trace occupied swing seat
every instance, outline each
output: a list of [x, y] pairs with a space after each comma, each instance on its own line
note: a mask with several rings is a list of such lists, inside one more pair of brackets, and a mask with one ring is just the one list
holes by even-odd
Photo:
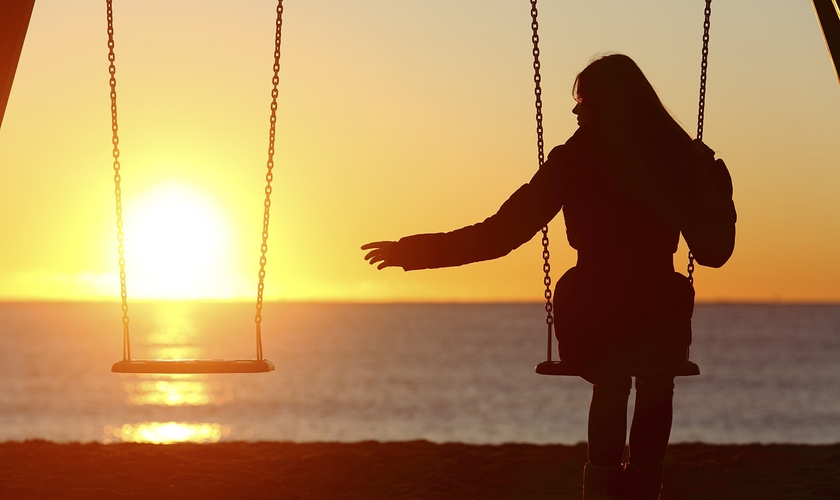
[[[582, 376], [581, 368], [572, 363], [561, 361], [554, 361], [549, 359], [538, 364], [535, 368], [536, 373], [542, 375], [569, 376]], [[663, 373], [672, 374], [675, 376], [695, 376], [700, 374], [700, 370], [698, 365], [688, 359], [689, 351], [687, 347], [686, 352], [686, 359], [665, 369], [659, 369], [654, 373]], [[648, 373], [639, 372], [629, 374], [632, 376], [647, 375]]]
[[[563, 361], [545, 361], [538, 364], [535, 368], [535, 373], [543, 375], [572, 376], [580, 376], [581, 372], [579, 368]], [[700, 371], [699, 367], [696, 363], [686, 360], [686, 361], [672, 367], [665, 372], [677, 376], [692, 376], [699, 375]], [[642, 373], [633, 373], [632, 376], [644, 375]]]

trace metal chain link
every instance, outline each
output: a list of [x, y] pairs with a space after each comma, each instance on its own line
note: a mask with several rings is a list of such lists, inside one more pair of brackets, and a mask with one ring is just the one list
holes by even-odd
[[[696, 138], [701, 141], [703, 137], [704, 118], [706, 89], [708, 58], [708, 52], [710, 27], [711, 5], [712, 0], [706, 0], [703, 41], [702, 51], [700, 83], [698, 110], [698, 121]], [[694, 280], [693, 274], [695, 269], [693, 253], [689, 250], [688, 257], [689, 261], [687, 267], [687, 272], [689, 281], [693, 286]]]
[[700, 83], [698, 111], [698, 121], [696, 138], [702, 141], [703, 135], [704, 117], [706, 90], [709, 44], [711, 5], [712, 0], [706, 0], [703, 41], [702, 51]]
[[[533, 65], [534, 71], [536, 122], [538, 157], [539, 168], [543, 166], [544, 158], [543, 117], [542, 111], [540, 63], [539, 58], [540, 53], [539, 44], [537, 0], [531, 0], [532, 36], [533, 48], [532, 52], [534, 59]], [[543, 262], [545, 293], [544, 291], [547, 331], [547, 349], [546, 360], [551, 362], [552, 352], [553, 328], [554, 322], [550, 270], [551, 269], [549, 260], [550, 256], [549, 248], [548, 225], [542, 227]]]
[[531, 0], [531, 11], [532, 23], [531, 21], [533, 47], [532, 52], [534, 59], [533, 66], [534, 72], [536, 120], [537, 143], [538, 151], [538, 162], [540, 167], [544, 164], [543, 120], [541, 93], [541, 80], [539, 54], [540, 56], [538, 26], [538, 19], [537, 0]]
[[276, 118], [278, 91], [280, 63], [283, 4], [282, 0], [278, 0], [276, 23], [274, 60], [272, 84], [273, 88], [271, 94], [272, 100], [271, 105], [269, 139], [265, 194], [262, 238], [260, 263], [255, 320], [256, 330], [256, 337], [257, 359], [263, 359], [261, 336], [261, 327], [266, 259], [271, 199], [274, 161], [276, 130]]
[[117, 113], [116, 74], [115, 62], [112, 0], [106, 0], [107, 11], [108, 57], [109, 62], [111, 113], [112, 125], [113, 163], [117, 221], [116, 219], [120, 275], [122, 320], [123, 328], [123, 360], [130, 360], [129, 324], [126, 283], [123, 224], [122, 217], [120, 160]]

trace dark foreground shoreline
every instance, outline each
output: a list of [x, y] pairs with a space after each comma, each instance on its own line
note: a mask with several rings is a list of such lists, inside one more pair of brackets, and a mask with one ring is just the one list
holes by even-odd
[[[193, 444], [158, 445], [144, 444], [58, 444], [42, 441], [0, 443], [0, 498], [7, 499], [426, 499], [580, 499], [581, 470], [587, 456], [584, 443], [573, 446], [513, 444], [496, 445], [436, 444], [424, 441], [338, 443], [234, 442], [205, 445]], [[668, 452], [663, 500], [840, 499], [840, 445], [714, 445], [692, 443], [671, 445]]]

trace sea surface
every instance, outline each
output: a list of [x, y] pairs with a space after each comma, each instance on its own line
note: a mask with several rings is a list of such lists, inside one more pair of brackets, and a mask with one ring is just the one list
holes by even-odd
[[[545, 330], [542, 304], [266, 304], [263, 315], [264, 355], [276, 365], [276, 371], [265, 374], [186, 375], [127, 375], [110, 373], [111, 364], [122, 357], [121, 312], [117, 303], [0, 303], [0, 441], [46, 439], [61, 442], [213, 442], [230, 440], [335, 441], [428, 439], [435, 442], [500, 443], [504, 442], [575, 443], [585, 440], [590, 385], [579, 378], [536, 376], [533, 366], [545, 358]], [[672, 442], [741, 443], [840, 443], [840, 305], [697, 305], [691, 358], [701, 366], [702, 375], [677, 379]], [[132, 355], [136, 358], [254, 358], [254, 305], [222, 303], [141, 303], [130, 305]]]

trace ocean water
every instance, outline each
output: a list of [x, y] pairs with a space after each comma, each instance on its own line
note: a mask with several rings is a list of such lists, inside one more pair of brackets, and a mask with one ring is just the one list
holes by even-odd
[[[0, 441], [41, 438], [62, 442], [155, 442], [248, 440], [337, 441], [426, 439], [438, 442], [499, 443], [505, 442], [574, 443], [585, 440], [590, 385], [578, 378], [538, 376], [532, 367], [544, 358], [545, 334], [542, 304], [268, 304], [264, 310], [263, 337], [265, 355], [278, 369], [266, 374], [186, 375], [122, 375], [110, 373], [110, 366], [122, 356], [120, 305], [101, 303], [0, 303]], [[678, 378], [672, 442], [701, 441], [709, 443], [840, 443], [840, 305], [697, 305], [691, 358], [701, 366], [702, 376]], [[133, 357], [254, 358], [253, 304], [142, 303], [130, 305]]]

